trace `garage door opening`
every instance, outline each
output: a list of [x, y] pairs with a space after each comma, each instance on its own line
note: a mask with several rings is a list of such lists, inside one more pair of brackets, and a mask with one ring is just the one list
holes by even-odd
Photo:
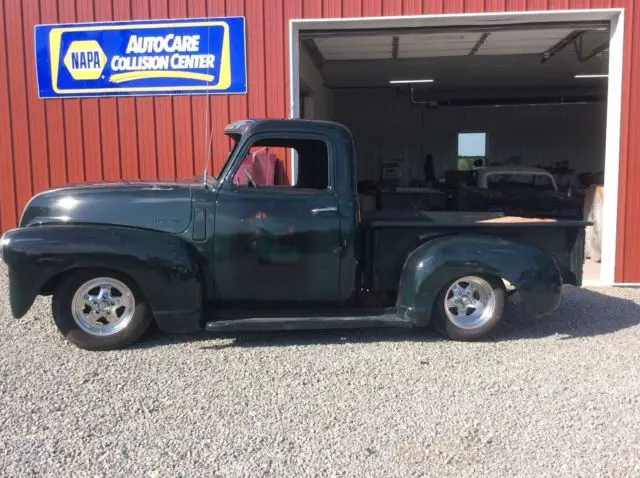
[[548, 18], [544, 21], [515, 14], [508, 23], [503, 20], [491, 26], [485, 17], [481, 25], [454, 25], [467, 15], [455, 15], [435, 26], [417, 26], [415, 17], [409, 17], [415, 26], [400, 26], [401, 17], [374, 20], [292, 22], [292, 40], [296, 39], [296, 63], [292, 62], [292, 85], [299, 85], [298, 117], [331, 120], [345, 124], [354, 134], [361, 199], [364, 208], [399, 210], [435, 210], [480, 211], [513, 216], [595, 220], [596, 227], [588, 229], [583, 281], [587, 283], [613, 282], [613, 257], [603, 235], [605, 189], [617, 195], [617, 182], [607, 185], [607, 155], [617, 176], [617, 152], [609, 142], [617, 130], [607, 123], [617, 108], [611, 106], [610, 75], [612, 38], [615, 26], [607, 19]]

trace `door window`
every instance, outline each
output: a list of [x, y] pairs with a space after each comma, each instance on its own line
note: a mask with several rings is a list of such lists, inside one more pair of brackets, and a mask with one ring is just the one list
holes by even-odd
[[[232, 184], [237, 187], [268, 188], [277, 188], [281, 190], [300, 190], [323, 191], [329, 189], [329, 161], [327, 144], [323, 140], [311, 139], [273, 139], [259, 140], [253, 143], [233, 177]], [[283, 165], [289, 163], [295, 152], [297, 156], [297, 178], [289, 178]]]

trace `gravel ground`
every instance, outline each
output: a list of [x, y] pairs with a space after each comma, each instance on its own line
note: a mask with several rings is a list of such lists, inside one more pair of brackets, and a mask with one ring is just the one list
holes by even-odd
[[536, 322], [523, 317], [514, 296], [507, 323], [497, 339], [483, 343], [454, 343], [429, 334], [398, 330], [246, 334], [219, 337], [207, 335], [167, 336], [151, 332], [139, 346], [123, 351], [96, 353], [82, 351], [65, 342], [55, 329], [49, 312], [50, 300], [38, 300], [29, 315], [19, 321], [9, 317], [5, 268], [0, 270], [0, 476], [278, 476], [366, 476], [397, 477], [432, 476], [640, 476], [640, 290], [628, 288], [580, 290], [569, 288], [563, 308], [553, 316]]

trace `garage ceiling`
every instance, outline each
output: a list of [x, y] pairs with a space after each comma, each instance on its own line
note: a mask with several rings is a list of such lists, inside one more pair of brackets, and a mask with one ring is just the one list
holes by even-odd
[[[458, 33], [429, 33], [379, 36], [375, 35], [351, 37], [332, 37], [318, 38], [314, 41], [326, 61], [372, 59], [393, 59], [394, 38], [397, 43], [397, 58], [426, 58], [446, 56], [467, 56], [483, 37], [484, 33], [476, 32], [462, 32]], [[541, 53], [550, 48], [571, 33], [572, 29], [549, 29], [547, 30], [513, 31], [498, 31], [489, 34], [474, 54], [478, 55], [531, 54]]]
[[435, 32], [406, 30], [399, 32], [380, 31], [351, 35], [323, 33], [316, 37], [304, 39], [306, 46], [318, 62], [326, 82], [330, 87], [360, 87], [385, 86], [393, 79], [432, 78], [437, 81], [428, 87], [432, 90], [496, 87], [569, 87], [577, 85], [598, 87], [607, 82], [602, 80], [575, 80], [574, 74], [607, 73], [609, 30], [601, 26], [555, 26], [531, 29], [525, 27], [491, 31], [461, 31]]

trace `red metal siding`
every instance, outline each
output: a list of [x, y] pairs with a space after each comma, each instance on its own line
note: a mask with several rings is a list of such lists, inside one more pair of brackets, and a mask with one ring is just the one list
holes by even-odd
[[18, 40], [11, 48], [7, 48], [9, 91], [10, 110], [13, 118], [11, 125], [12, 142], [14, 157], [21, 159], [14, 162], [15, 186], [16, 202], [23, 205], [32, 194], [31, 177], [31, 161], [29, 123], [25, 74], [24, 49], [22, 26], [22, 10], [20, 0], [10, 0], [5, 3], [6, 7], [5, 14], [7, 39], [14, 38]]
[[11, 122], [12, 113], [10, 108], [9, 95], [10, 88], [9, 83], [7, 65], [7, 51], [6, 47], [8, 39], [5, 26], [6, 24], [4, 9], [0, 9], [0, 24], [4, 33], [0, 38], [0, 42], [4, 43], [4, 48], [0, 46], [0, 113], [2, 119], [0, 122], [0, 178], [1, 182], [0, 191], [0, 224], [3, 230], [14, 225], [17, 212], [15, 201], [15, 179], [13, 167], [13, 144], [11, 134], [12, 127]]
[[422, 14], [422, 0], [403, 0], [402, 5], [402, 15], [417, 15]]
[[[631, 3], [626, 7], [625, 16], [625, 46], [622, 110], [622, 120], [618, 206], [617, 254], [616, 261], [616, 280], [627, 282], [640, 282], [640, 248], [637, 241], [640, 236], [640, 163], [637, 159], [640, 147], [637, 134], [631, 134], [632, 130], [638, 132], [640, 117], [640, 97], [637, 86], [640, 76], [640, 49], [636, 46], [640, 38], [640, 8]], [[617, 7], [623, 2], [618, 0]]]
[[[173, 130], [175, 145], [175, 168], [177, 177], [186, 177], [193, 176], [194, 172], [193, 167], [193, 158], [194, 150], [193, 146], [191, 104], [189, 96], [179, 95], [171, 98], [173, 114], [173, 122], [172, 126]], [[172, 0], [169, 4], [169, 17], [174, 18], [183, 18], [188, 16], [187, 11], [187, 0]], [[126, 3], [131, 0], [120, 0]]]
[[[5, 230], [15, 225], [24, 205], [31, 195], [47, 188], [72, 182], [137, 178], [147, 179], [184, 177], [200, 173], [206, 154], [207, 129], [212, 132], [210, 170], [217, 172], [225, 160], [229, 145], [221, 130], [228, 122], [249, 116], [288, 116], [290, 111], [288, 19], [303, 18], [430, 14], [468, 12], [625, 7], [625, 62], [623, 98], [619, 204], [620, 210], [616, 280], [640, 282], [640, 248], [635, 245], [640, 234], [640, 162], [633, 160], [640, 150], [640, 138], [630, 133], [640, 127], [640, 95], [634, 85], [640, 81], [640, 8], [635, 8], [633, 0], [263, 0], [82, 0], [4, 0], [0, 9], [0, 203], [0, 229]], [[243, 15], [247, 18], [249, 94], [229, 96], [200, 96], [40, 100], [37, 95], [33, 49], [33, 26], [38, 23], [74, 22], [134, 19], [220, 16]]]
[[[99, 119], [102, 153], [102, 162], [101, 173], [104, 180], [113, 180], [121, 177], [120, 147], [119, 134], [119, 123], [117, 102], [110, 99], [99, 99]], [[110, 21], [114, 20], [113, 9], [111, 2], [94, 1], [95, 21]], [[45, 0], [40, 0], [45, 3], [56, 3]], [[62, 102], [67, 100], [54, 100]], [[55, 11], [55, 4], [53, 8]]]

